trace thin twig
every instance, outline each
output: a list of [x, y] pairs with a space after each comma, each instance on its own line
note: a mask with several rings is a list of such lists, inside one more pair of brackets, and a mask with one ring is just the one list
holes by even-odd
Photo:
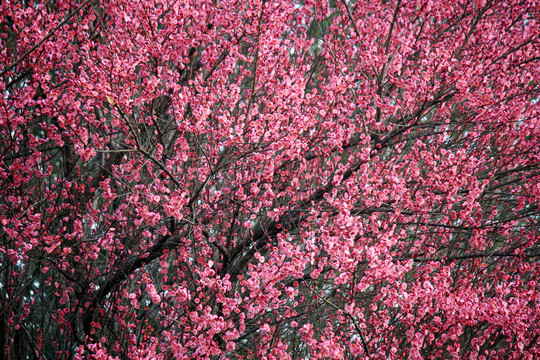
[[14, 62], [2, 71], [0, 73], [0, 77], [4, 75], [15, 67], [25, 58], [30, 54], [36, 50], [46, 41], [55, 34], [58, 29], [59, 29], [65, 24], [76, 14], [84, 7], [93, 0], [87, 0], [73, 11], [61, 22], [46, 36], [30, 49], [26, 52]]

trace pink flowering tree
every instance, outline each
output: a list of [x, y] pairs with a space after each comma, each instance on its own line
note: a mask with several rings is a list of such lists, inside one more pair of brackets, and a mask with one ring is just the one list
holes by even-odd
[[0, 6], [0, 359], [466, 359], [532, 359], [540, 357], [540, 4], [534, 0], [385, 0], [185, 0], [5, 0]]

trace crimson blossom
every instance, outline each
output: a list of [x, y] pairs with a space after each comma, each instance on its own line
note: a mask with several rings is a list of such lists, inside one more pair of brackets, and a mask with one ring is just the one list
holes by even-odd
[[0, 9], [0, 359], [540, 359], [540, 2], [533, 0], [3, 0]]

